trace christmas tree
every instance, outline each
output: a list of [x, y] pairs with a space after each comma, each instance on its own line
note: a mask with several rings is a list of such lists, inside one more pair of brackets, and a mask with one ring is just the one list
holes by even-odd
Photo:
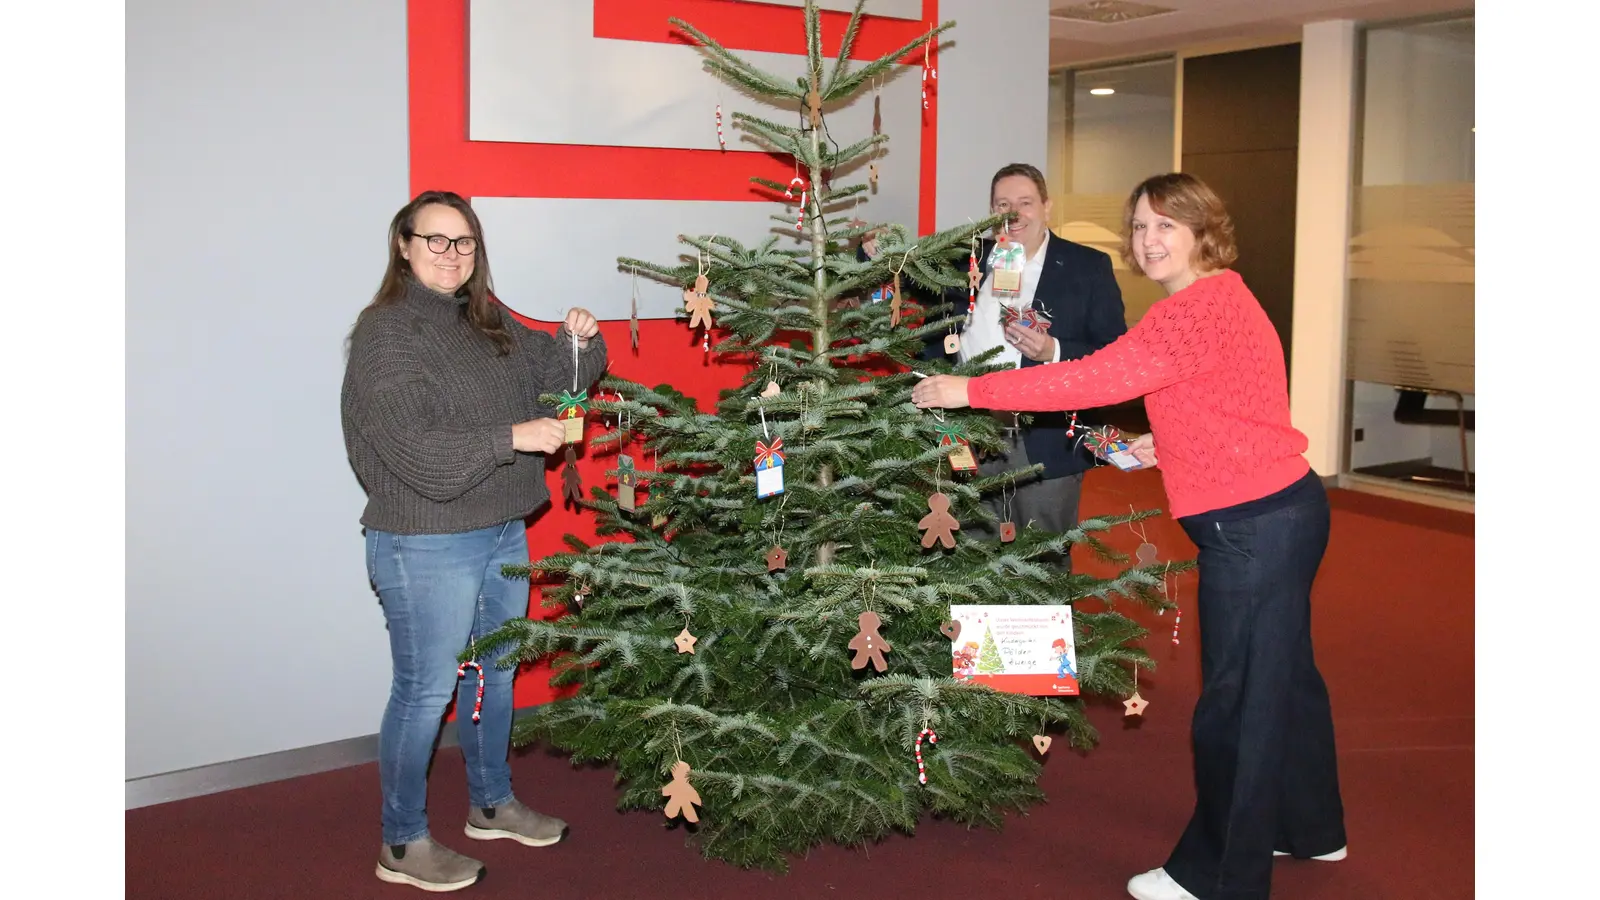
[[1005, 672], [1005, 667], [994, 639], [990, 628], [986, 626], [977, 668], [978, 674], [998, 674]]
[[[683, 287], [692, 327], [716, 330], [715, 353], [736, 355], [751, 366], [743, 383], [706, 412], [674, 389], [607, 377], [593, 411], [616, 419], [618, 427], [591, 441], [592, 451], [619, 453], [620, 495], [591, 485], [588, 499], [604, 541], [591, 546], [568, 536], [569, 551], [506, 572], [551, 581], [544, 603], [566, 611], [557, 619], [510, 622], [476, 649], [503, 664], [558, 655], [553, 684], [581, 686], [574, 697], [534, 708], [515, 728], [517, 745], [538, 741], [617, 768], [621, 808], [658, 809], [691, 823], [703, 854], [739, 865], [784, 869], [787, 855], [827, 841], [854, 846], [915, 827], [925, 813], [998, 828], [1006, 811], [1042, 801], [1032, 734], [1065, 733], [1074, 746], [1091, 747], [1096, 739], [1080, 699], [1013, 695], [951, 677], [950, 604], [1093, 604], [1075, 610], [1082, 690], [1121, 698], [1132, 690], [1132, 666], [1154, 664], [1133, 642], [1145, 631], [1111, 607], [1118, 596], [1160, 608], [1163, 566], [1134, 566], [1109, 579], [1067, 573], [1045, 561], [1075, 543], [1121, 561], [1094, 534], [1156, 512], [1090, 520], [1066, 535], [1019, 527], [1014, 542], [980, 540], [955, 529], [953, 549], [925, 538], [920, 526], [942, 496], [959, 522], [993, 522], [978, 497], [1037, 474], [1037, 467], [983, 479], [950, 470], [950, 453], [1001, 448], [1001, 424], [981, 411], [917, 411], [908, 398], [917, 370], [977, 375], [997, 368], [984, 357], [962, 366], [916, 358], [930, 336], [945, 335], [965, 316], [967, 254], [973, 236], [1004, 221], [998, 216], [914, 239], [902, 225], [845, 218], [869, 183], [842, 184], [889, 136], [834, 142], [824, 114], [955, 25], [950, 21], [858, 69], [849, 59], [864, 5], [858, 2], [835, 59], [824, 59], [818, 10], [806, 3], [806, 73], [793, 79], [757, 70], [685, 21], [670, 20], [703, 48], [709, 71], [799, 117], [799, 126], [737, 113], [732, 122], [773, 150], [793, 157], [805, 178], [799, 187], [757, 178], [790, 211], [775, 217], [799, 248], [783, 247], [777, 234], [748, 246], [730, 235], [679, 237], [691, 250], [676, 267], [623, 257], [619, 266]], [[937, 296], [952, 288], [961, 302], [924, 308], [899, 292], [904, 278]], [[852, 245], [871, 231], [877, 234], [877, 258], [861, 260]], [[634, 479], [649, 495], [636, 503]]]

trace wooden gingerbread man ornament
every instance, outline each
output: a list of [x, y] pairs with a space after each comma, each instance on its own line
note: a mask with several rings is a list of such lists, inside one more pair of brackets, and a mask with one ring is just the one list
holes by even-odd
[[711, 315], [715, 303], [707, 295], [708, 281], [706, 274], [702, 273], [697, 276], [693, 289], [684, 291], [685, 309], [692, 314], [688, 327], [692, 328], [702, 324], [709, 328], [714, 324]]
[[954, 531], [960, 529], [960, 523], [949, 511], [950, 499], [942, 493], [935, 493], [927, 500], [931, 512], [918, 522], [918, 528], [925, 531], [921, 544], [923, 548], [931, 548], [936, 541], [940, 542], [947, 550], [955, 547]]
[[563, 499], [570, 499], [574, 505], [579, 504], [583, 499], [581, 482], [577, 467], [576, 457], [573, 447], [569, 444], [565, 451], [565, 465], [563, 469]]
[[882, 654], [893, 651], [891, 645], [878, 634], [881, 621], [877, 613], [866, 611], [857, 616], [861, 630], [851, 641], [847, 647], [855, 653], [852, 662], [852, 669], [863, 669], [870, 660], [877, 672], [884, 672], [888, 666]]
[[697, 791], [688, 781], [690, 765], [680, 760], [672, 767], [672, 781], [662, 787], [661, 792], [668, 799], [663, 813], [669, 818], [681, 816], [692, 824], [698, 821], [695, 805], [704, 805]]

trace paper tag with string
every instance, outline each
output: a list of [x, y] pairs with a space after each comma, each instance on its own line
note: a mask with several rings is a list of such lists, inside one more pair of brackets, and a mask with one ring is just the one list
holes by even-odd
[[758, 498], [764, 498], [784, 492], [783, 469], [785, 457], [782, 438], [771, 438], [764, 415], [764, 408], [758, 404], [765, 441], [760, 440], [756, 441], [755, 466]]
[[579, 390], [578, 373], [579, 338], [573, 333], [572, 338], [573, 370], [573, 386], [571, 392], [563, 391], [558, 398], [557, 416], [564, 424], [564, 442], [568, 444], [578, 443], [583, 440], [585, 417], [588, 410], [589, 398], [587, 390]]
[[968, 471], [977, 469], [977, 464], [964, 431], [958, 423], [946, 420], [942, 411], [936, 411], [935, 415], [938, 422], [936, 428], [940, 446], [950, 446], [955, 447], [947, 457], [953, 471]]
[[1002, 231], [991, 253], [990, 260], [990, 290], [996, 297], [1011, 298], [1019, 296], [1021, 292], [1022, 273], [1026, 264], [1026, 250], [1020, 242], [1012, 240]]
[[619, 427], [618, 488], [617, 498], [619, 509], [633, 511], [636, 507], [636, 490], [637, 480], [635, 459], [627, 451], [631, 436], [626, 412], [619, 409]]

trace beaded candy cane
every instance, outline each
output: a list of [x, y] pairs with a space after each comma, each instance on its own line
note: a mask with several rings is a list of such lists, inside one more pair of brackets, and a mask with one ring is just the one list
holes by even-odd
[[930, 744], [937, 744], [937, 734], [930, 728], [923, 728], [916, 741], [915, 756], [919, 773], [919, 783], [926, 784], [927, 781], [921, 746], [923, 737], [928, 736]]
[[472, 715], [472, 719], [476, 724], [480, 719], [485, 687], [485, 681], [482, 666], [475, 661], [468, 661], [458, 665], [458, 678], [464, 677], [467, 667], [478, 669], [478, 682], [475, 706]]

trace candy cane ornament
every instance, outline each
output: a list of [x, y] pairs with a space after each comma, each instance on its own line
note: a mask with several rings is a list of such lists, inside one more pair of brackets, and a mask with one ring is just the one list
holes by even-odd
[[800, 197], [800, 208], [798, 214], [796, 227], [798, 231], [803, 231], [805, 212], [808, 199], [808, 186], [804, 179], [797, 175], [791, 180], [789, 187], [786, 191], [786, 197], [794, 200], [794, 188], [799, 187], [801, 192]]
[[929, 737], [929, 744], [936, 744], [938, 739], [936, 733], [930, 728], [923, 728], [916, 741], [915, 756], [919, 773], [919, 783], [926, 784], [927, 780], [921, 746], [924, 736]]
[[472, 716], [473, 723], [479, 722], [485, 689], [485, 681], [482, 666], [475, 661], [468, 661], [458, 665], [458, 678], [464, 677], [466, 669], [470, 667], [478, 670], [478, 679], [476, 700]]
[[722, 150], [726, 151], [726, 145], [723, 130], [723, 119], [721, 106], [719, 102], [716, 107], [716, 120], [717, 134], [720, 146]]

